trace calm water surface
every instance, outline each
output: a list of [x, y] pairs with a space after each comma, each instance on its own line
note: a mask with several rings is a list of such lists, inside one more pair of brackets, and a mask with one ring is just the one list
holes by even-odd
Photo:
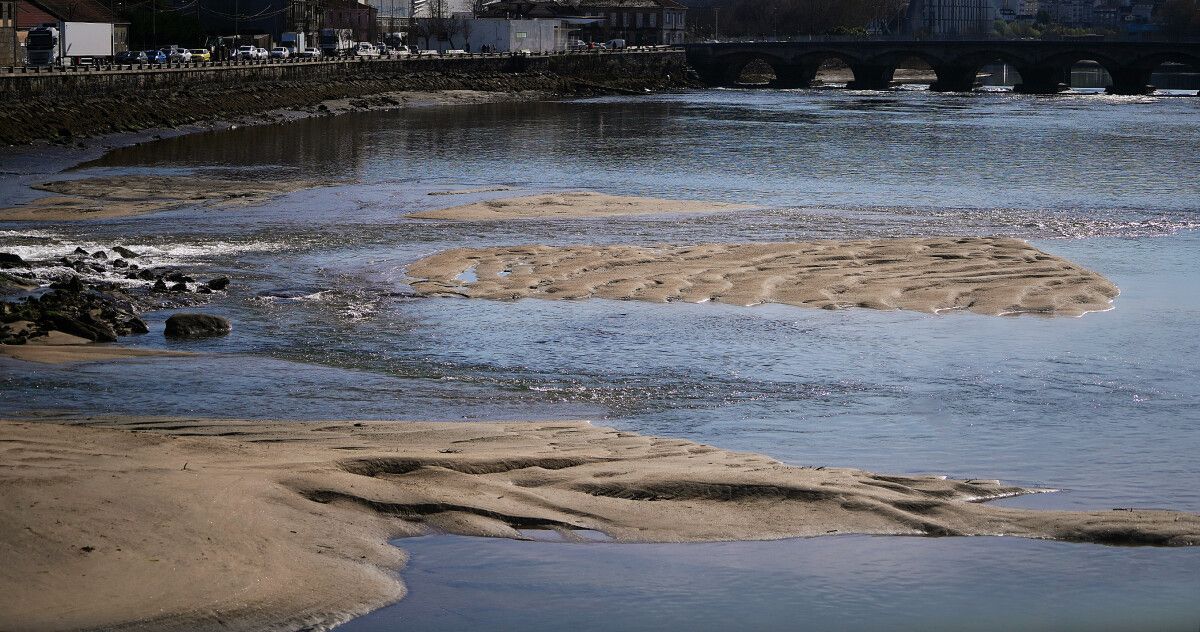
[[[1200, 99], [1074, 95], [1046, 98], [990, 94], [716, 91], [561, 103], [506, 104], [352, 115], [181, 137], [118, 150], [69, 174], [214, 172], [233, 177], [315, 178], [334, 183], [258, 206], [228, 210], [185, 209], [143, 218], [54, 226], [4, 226], [0, 249], [31, 256], [123, 243], [146, 252], [151, 261], [235, 278], [230, 295], [204, 309], [233, 319], [234, 334], [216, 341], [168, 343], [160, 335], [165, 314], [151, 314], [152, 333], [129, 344], [216, 352], [185, 364], [153, 359], [31, 371], [0, 359], [0, 414], [54, 415], [55, 411], [279, 418], [589, 418], [608, 425], [765, 453], [791, 463], [854, 466], [891, 473], [933, 472], [1063, 489], [1061, 493], [1003, 501], [1013, 505], [1064, 508], [1159, 507], [1200, 511], [1200, 279], [1200, 151]], [[710, 545], [580, 545], [425, 538], [401, 544], [414, 552], [409, 599], [347, 629], [609, 627], [893, 629], [1197, 629], [1200, 622], [1200, 566], [1195, 552], [1113, 548], [997, 539], [846, 538]], [[1123, 289], [1113, 310], [1076, 319], [1012, 318], [891, 312], [596, 301], [503, 303], [410, 298], [403, 267], [420, 256], [463, 245], [735, 241], [948, 234], [1016, 235], [1107, 275]], [[403, 219], [406, 212], [528, 192], [577, 189], [759, 203], [759, 211], [701, 217], [451, 224]], [[427, 193], [497, 184], [511, 191], [448, 196]], [[5, 176], [10, 184], [38, 181], [40, 174]], [[26, 195], [6, 184], [0, 198]]]

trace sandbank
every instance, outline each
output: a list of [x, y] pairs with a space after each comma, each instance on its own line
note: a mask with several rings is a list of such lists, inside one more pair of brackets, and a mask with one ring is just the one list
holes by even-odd
[[0, 210], [0, 221], [68, 221], [136, 216], [191, 205], [214, 207], [242, 206], [261, 203], [282, 194], [324, 185], [313, 181], [260, 179], [256, 180], [234, 180], [193, 176], [140, 176], [130, 175], [55, 181], [38, 184], [32, 188], [58, 194], [37, 199], [25, 204]]
[[481, 221], [523, 219], [588, 218], [641, 215], [706, 213], [748, 209], [752, 206], [708, 201], [679, 200], [632, 196], [619, 196], [587, 191], [572, 191], [495, 199], [457, 206], [408, 214], [408, 218], [468, 221]]
[[592, 298], [698, 302], [715, 301], [743, 306], [772, 303], [833, 309], [852, 307], [912, 310], [933, 313], [959, 309], [988, 315], [1031, 314], [1074, 316], [1109, 309], [1119, 289], [1104, 277], [1014, 238], [963, 237], [771, 243], [634, 246], [524, 246], [452, 249], [423, 258], [407, 267], [412, 286], [418, 294], [506, 300], [525, 298], [560, 299]]
[[643, 436], [579, 422], [504, 423], [266, 422], [163, 419], [109, 419], [78, 424], [0, 421], [0, 485], [6, 500], [0, 530], [0, 629], [142, 628], [200, 630], [324, 628], [403, 597], [405, 589], [397, 573], [406, 559], [387, 539], [433, 532], [519, 538], [518, 528], [601, 531], [619, 541], [698, 541], [781, 538], [842, 533], [917, 535], [1006, 535], [1114, 544], [1193, 545], [1200, 543], [1200, 516], [1162, 510], [1042, 511], [992, 506], [974, 501], [1035, 491], [986, 480], [952, 480], [934, 476], [889, 476], [845, 468], [788, 466], [761, 455], [732, 452], [683, 440]]
[[[46, 364], [60, 364], [112, 360], [143, 357], [176, 357], [194, 355], [187, 352], [125, 347], [111, 344], [97, 344], [83, 338], [55, 330], [49, 332], [44, 336], [32, 338], [25, 344], [16, 345], [0, 344], [0, 355], [22, 361]], [[9, 326], [20, 324], [11, 322]]]

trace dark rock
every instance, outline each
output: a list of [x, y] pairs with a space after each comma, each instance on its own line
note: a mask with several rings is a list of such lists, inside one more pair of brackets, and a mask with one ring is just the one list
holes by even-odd
[[174, 284], [170, 286], [169, 290], [172, 292], [187, 292], [188, 290], [186, 283], [180, 282]]
[[138, 273], [137, 278], [144, 280], [155, 280], [155, 275], [153, 271], [149, 269], [143, 269]]
[[79, 277], [73, 275], [66, 281], [60, 281], [50, 284], [51, 289], [60, 289], [68, 292], [77, 294], [83, 292], [84, 286]]
[[117, 259], [112, 262], [112, 266], [115, 268], [126, 268], [129, 266], [128, 262], [123, 259]]
[[119, 246], [113, 246], [112, 250], [119, 255], [124, 258], [128, 259], [137, 258], [139, 255], [133, 251], [125, 247], [117, 245]]
[[107, 260], [107, 254], [101, 250], [99, 250], [90, 255], [94, 258], [102, 260]]
[[196, 293], [201, 294], [211, 294], [214, 292], [207, 285], [201, 285], [196, 288]]
[[27, 262], [26, 262], [19, 256], [15, 254], [0, 252], [0, 268], [21, 267], [29, 267]]
[[222, 276], [223, 277], [218, 277], [211, 280], [207, 283], [207, 288], [214, 290], [223, 290], [227, 288], [230, 282], [230, 278]]
[[162, 277], [167, 281], [179, 283], [182, 282], [194, 282], [193, 278], [178, 271], [170, 271]]
[[149, 332], [148, 325], [140, 318], [135, 316], [124, 322], [124, 328], [132, 334], [144, 334]]
[[181, 313], [173, 315], [167, 319], [164, 335], [171, 338], [195, 338], [225, 335], [231, 331], [231, 325], [228, 320], [215, 316], [203, 314]]
[[164, 292], [169, 291], [163, 279], [159, 277], [155, 282], [150, 292]]
[[81, 247], [77, 247], [73, 252], [79, 255], [88, 256], [89, 254], [90, 253]]
[[54, 329], [97, 342], [115, 342], [117, 338], [115, 331], [104, 323], [91, 323], [59, 313], [50, 313], [47, 317]]

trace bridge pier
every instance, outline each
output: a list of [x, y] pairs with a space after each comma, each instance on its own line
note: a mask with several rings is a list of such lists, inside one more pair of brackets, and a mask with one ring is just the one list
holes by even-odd
[[973, 65], [963, 65], [945, 64], [934, 66], [934, 70], [937, 76], [936, 81], [931, 84], [929, 90], [937, 92], [969, 92], [974, 89], [976, 82], [977, 67]]
[[1110, 94], [1121, 95], [1141, 95], [1151, 93], [1156, 89], [1149, 83], [1154, 70], [1129, 66], [1123, 66], [1109, 69], [1108, 70], [1113, 82], [1105, 91]]
[[889, 65], [862, 63], [857, 63], [850, 66], [855, 78], [847, 84], [847, 89], [864, 90], [886, 90], [891, 87], [895, 70], [894, 66]]
[[778, 64], [772, 66], [776, 77], [769, 87], [783, 89], [808, 88], [812, 86], [819, 68], [816, 64]]
[[1070, 68], [1064, 68], [1060, 66], [1037, 65], [1018, 66], [1017, 70], [1021, 77], [1022, 83], [1015, 85], [1013, 91], [1022, 94], [1055, 94], [1065, 91], [1069, 86]]

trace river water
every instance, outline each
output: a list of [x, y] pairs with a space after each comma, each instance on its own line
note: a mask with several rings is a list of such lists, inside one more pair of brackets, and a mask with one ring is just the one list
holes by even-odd
[[[113, 151], [66, 177], [124, 173], [211, 173], [244, 178], [322, 178], [334, 184], [246, 208], [178, 210], [139, 218], [47, 226], [7, 225], [0, 230], [0, 249], [34, 257], [122, 243], [158, 262], [234, 278], [231, 292], [203, 309], [232, 319], [235, 331], [225, 339], [169, 343], [160, 336], [166, 314], [150, 314], [151, 333], [124, 343], [206, 352], [188, 363], [159, 359], [28, 369], [0, 359], [0, 414], [114, 413], [262, 418], [511, 419], [572, 418], [768, 454], [789, 463], [850, 466], [891, 473], [933, 472], [1055, 488], [1062, 492], [1000, 501], [1010, 505], [1061, 508], [1153, 507], [1200, 511], [1200, 232], [1200, 99], [1069, 94], [1049, 98], [980, 93], [721, 90], [676, 94], [365, 113], [185, 136]], [[415, 556], [407, 574], [412, 596], [345, 629], [747, 628], [752, 629], [1198, 629], [1200, 617], [1200, 551], [1110, 548], [996, 538], [936, 539], [854, 537], [711, 545], [636, 545], [496, 542], [432, 536], [399, 543]], [[1111, 310], [1077, 319], [680, 304], [415, 299], [407, 291], [404, 266], [447, 247], [534, 243], [636, 243], [770, 240], [948, 234], [1018, 236], [1110, 277], [1123, 291]], [[761, 210], [699, 217], [451, 224], [404, 219], [407, 212], [529, 192], [578, 189], [753, 203]], [[429, 193], [498, 185], [510, 190], [448, 196]], [[9, 184], [37, 181], [43, 174], [4, 175]], [[6, 184], [8, 199], [27, 195]]]

